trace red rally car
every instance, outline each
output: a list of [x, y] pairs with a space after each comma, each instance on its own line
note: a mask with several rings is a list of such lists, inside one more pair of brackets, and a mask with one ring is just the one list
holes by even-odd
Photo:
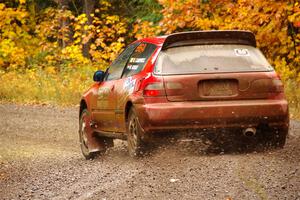
[[254, 34], [248, 31], [195, 31], [171, 34], [171, 35], [142, 39], [134, 42], [127, 47], [105, 71], [96, 71], [93, 78], [95, 82], [88, 91], [83, 94], [80, 104], [79, 119], [79, 134], [81, 150], [85, 158], [89, 159], [113, 145], [113, 139], [127, 139], [129, 154], [133, 156], [140, 156], [149, 135], [154, 134], [159, 135], [167, 131], [176, 132], [184, 130], [202, 131], [212, 127], [225, 129], [236, 128], [240, 130], [240, 134], [246, 137], [254, 137], [259, 136], [266, 139], [274, 146], [283, 147], [287, 136], [289, 123], [288, 104], [284, 95], [283, 85], [279, 77], [264, 56], [256, 46], [256, 42]]

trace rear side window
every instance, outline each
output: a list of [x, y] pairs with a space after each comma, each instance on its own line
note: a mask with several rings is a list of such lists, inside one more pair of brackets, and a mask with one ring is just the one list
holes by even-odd
[[265, 71], [272, 71], [273, 69], [268, 62], [262, 53], [256, 48], [251, 46], [243, 45], [198, 45], [196, 46], [186, 46], [167, 49], [167, 50], [160, 52], [156, 65], [155, 69], [155, 73], [160, 74], [178, 74], [201, 73], [211, 73], [230, 72]]
[[143, 70], [148, 60], [156, 49], [156, 45], [148, 43], [141, 43], [135, 50], [131, 56], [124, 70], [122, 78], [123, 77], [128, 77], [136, 74]]

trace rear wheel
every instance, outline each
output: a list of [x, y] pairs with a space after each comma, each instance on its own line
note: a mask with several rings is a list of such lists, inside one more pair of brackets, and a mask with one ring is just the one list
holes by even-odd
[[132, 157], [138, 157], [142, 155], [144, 151], [144, 146], [142, 138], [142, 130], [139, 123], [138, 118], [133, 108], [131, 108], [129, 112], [128, 119], [126, 126], [127, 132], [127, 138], [129, 155]]
[[288, 133], [288, 129], [278, 129], [280, 130], [276, 130], [274, 136], [273, 134], [273, 138], [271, 140], [271, 145], [278, 148], [283, 148], [286, 142], [286, 138]]
[[274, 147], [277, 148], [283, 148], [286, 142], [286, 138], [288, 133], [288, 129], [286, 128], [282, 128], [274, 130], [266, 131], [263, 136], [264, 143], [268, 146]]

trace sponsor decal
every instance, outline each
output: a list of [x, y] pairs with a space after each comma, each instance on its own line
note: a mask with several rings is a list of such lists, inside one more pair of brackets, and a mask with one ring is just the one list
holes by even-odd
[[146, 60], [146, 58], [131, 58], [130, 61], [130, 63], [144, 63]]
[[133, 77], [128, 77], [125, 81], [123, 87], [123, 89], [128, 91], [129, 94], [133, 93], [136, 81], [136, 79], [131, 78]]
[[132, 70], [137, 70], [139, 66], [140, 65], [133, 65], [129, 64], [127, 67], [127, 69]]

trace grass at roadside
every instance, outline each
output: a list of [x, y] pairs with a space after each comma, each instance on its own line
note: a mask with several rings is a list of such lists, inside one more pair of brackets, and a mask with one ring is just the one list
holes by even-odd
[[294, 80], [287, 80], [285, 83], [285, 93], [287, 98], [289, 102], [290, 114], [291, 118], [296, 119], [300, 119], [300, 83], [299, 83]]
[[87, 67], [81, 67], [80, 69], [70, 68], [64, 70], [59, 73], [49, 70], [27, 70], [22, 73], [14, 71], [8, 72], [4, 74], [0, 75], [0, 101], [5, 102], [21, 103], [32, 104], [41, 104], [68, 105], [74, 105], [78, 103], [83, 92], [88, 89], [92, 82], [92, 76], [95, 70], [91, 68]]

